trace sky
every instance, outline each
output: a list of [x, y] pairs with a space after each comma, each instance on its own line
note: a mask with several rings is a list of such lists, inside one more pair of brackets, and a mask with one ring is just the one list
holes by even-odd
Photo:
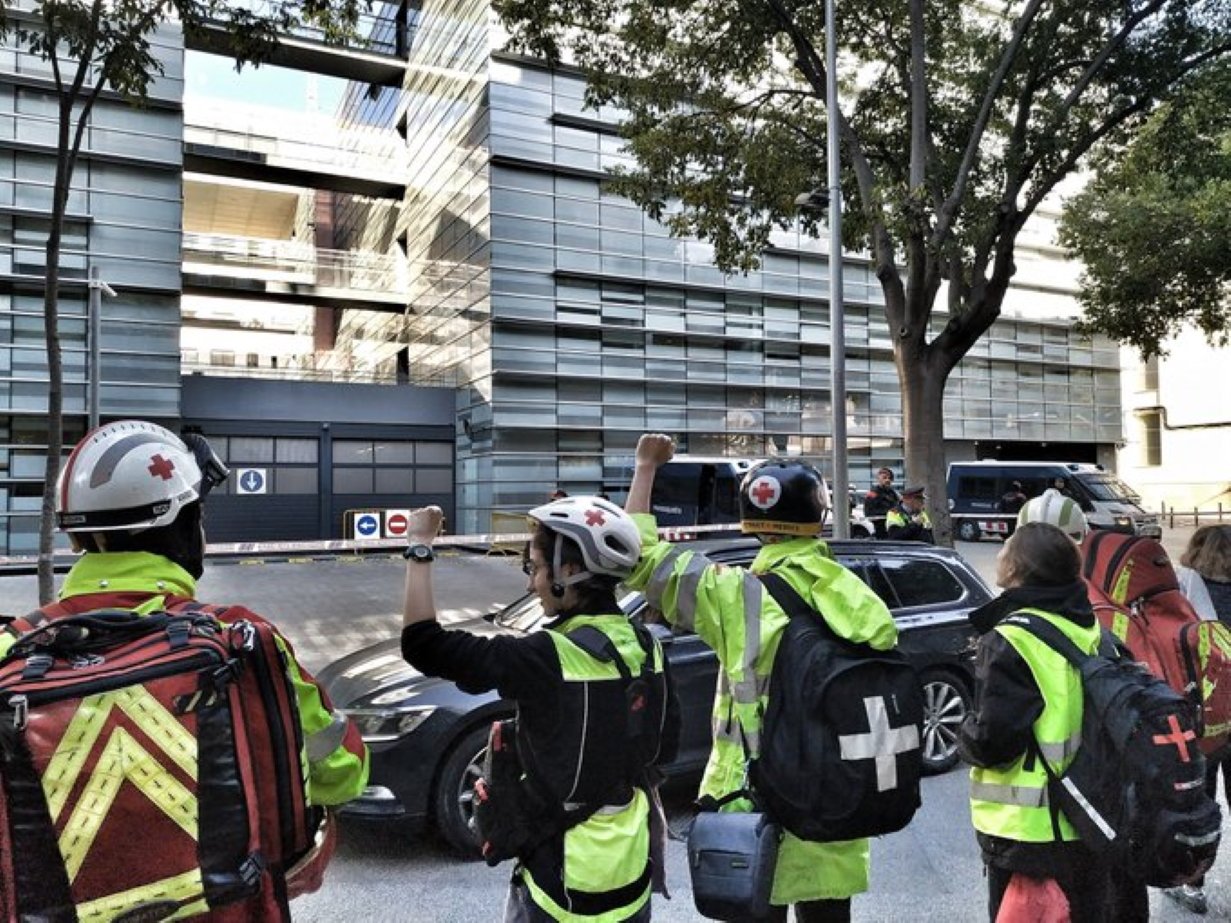
[[273, 105], [285, 110], [332, 113], [336, 111], [347, 81], [269, 65], [256, 68], [246, 65], [241, 73], [237, 73], [233, 61], [225, 57], [189, 51], [185, 56], [185, 103], [227, 101]]

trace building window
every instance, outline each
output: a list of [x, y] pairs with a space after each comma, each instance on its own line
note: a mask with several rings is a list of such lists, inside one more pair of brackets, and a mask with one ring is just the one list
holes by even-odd
[[1141, 390], [1146, 391], [1157, 391], [1159, 386], [1159, 365], [1157, 356], [1152, 356], [1143, 362], [1141, 368]]
[[1161, 432], [1161, 415], [1155, 411], [1139, 415], [1142, 425], [1143, 465], [1155, 467], [1162, 465]]
[[233, 351], [217, 350], [210, 350], [210, 364], [216, 366], [234, 366], [235, 362], [235, 355]]

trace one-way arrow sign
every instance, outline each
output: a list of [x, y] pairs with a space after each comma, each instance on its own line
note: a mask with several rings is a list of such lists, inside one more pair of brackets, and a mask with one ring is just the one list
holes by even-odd
[[267, 494], [268, 479], [266, 469], [247, 468], [249, 469], [238, 469], [236, 482], [238, 494]]

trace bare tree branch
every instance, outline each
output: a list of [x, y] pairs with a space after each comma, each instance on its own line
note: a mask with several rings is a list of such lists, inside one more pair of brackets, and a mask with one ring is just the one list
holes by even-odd
[[979, 151], [996, 99], [1005, 80], [1016, 59], [1029, 28], [1042, 5], [1044, 0], [1031, 0], [1015, 24], [1013, 31], [985, 93], [963, 157], [955, 177], [954, 187], [938, 215], [932, 238], [932, 247], [936, 248], [948, 237], [955, 217], [965, 196], [970, 174]]

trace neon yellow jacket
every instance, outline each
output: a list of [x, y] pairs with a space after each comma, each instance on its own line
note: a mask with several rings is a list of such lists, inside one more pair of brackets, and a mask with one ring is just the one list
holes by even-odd
[[[748, 571], [713, 563], [703, 555], [659, 541], [653, 516], [635, 515], [643, 540], [642, 558], [626, 583], [644, 591], [650, 605], [662, 611], [666, 619], [678, 627], [694, 630], [717, 654], [721, 668], [713, 713], [713, 747], [701, 785], [701, 794], [719, 798], [744, 787], [746, 748], [753, 757], [759, 752], [761, 727], [773, 659], [789, 618], [752, 574], [773, 571], [779, 574], [811, 605], [822, 613], [838, 635], [885, 651], [897, 643], [897, 628], [885, 604], [858, 577], [833, 560], [825, 543], [815, 538], [798, 538], [763, 546]], [[848, 897], [867, 889], [869, 865], [868, 839], [831, 843], [804, 842], [786, 832], [780, 851], [771, 899], [774, 905]], [[748, 810], [747, 801], [736, 801], [730, 809]]]
[[[1048, 798], [1046, 769], [1028, 750], [1004, 766], [971, 768], [971, 809], [973, 826], [981, 833], [1021, 842], [1050, 843], [1056, 839]], [[1079, 674], [1063, 656], [1022, 626], [1001, 623], [994, 628], [1016, 651], [1028, 667], [1044, 705], [1033, 726], [1034, 735], [1051, 769], [1059, 775], [1070, 765], [1080, 745], [1084, 698]], [[1097, 623], [1087, 628], [1041, 609], [1022, 609], [1051, 623], [1082, 650], [1092, 654], [1098, 647], [1101, 629]], [[1062, 813], [1057, 817], [1061, 840], [1070, 841], [1080, 837]], [[996, 676], [992, 675], [982, 695], [995, 695]]]

